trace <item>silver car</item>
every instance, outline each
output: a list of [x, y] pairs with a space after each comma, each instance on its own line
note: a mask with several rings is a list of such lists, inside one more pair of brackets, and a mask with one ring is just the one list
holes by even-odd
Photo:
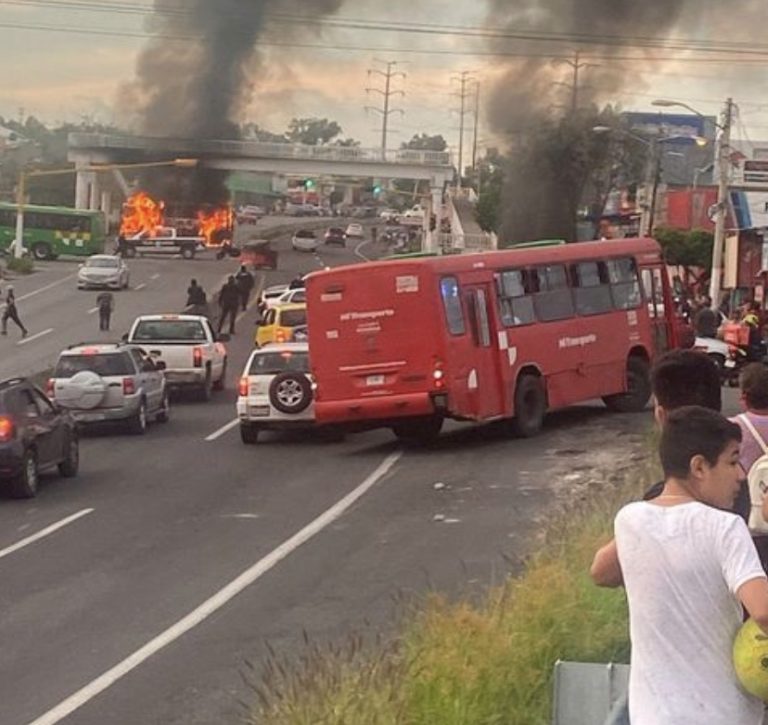
[[71, 413], [75, 421], [81, 424], [111, 422], [124, 422], [133, 433], [145, 434], [149, 420], [165, 423], [169, 419], [170, 407], [163, 362], [156, 361], [139, 346], [117, 343], [102, 344], [96, 343], [75, 345], [62, 352], [54, 369], [53, 376], [48, 383], [48, 396]]
[[112, 255], [92, 255], [79, 267], [77, 283], [78, 289], [100, 288], [120, 290], [128, 288], [130, 281], [130, 271], [121, 257]]

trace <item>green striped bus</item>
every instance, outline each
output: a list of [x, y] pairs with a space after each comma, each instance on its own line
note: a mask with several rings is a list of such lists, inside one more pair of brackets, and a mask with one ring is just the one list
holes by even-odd
[[[61, 255], [86, 256], [104, 252], [107, 228], [104, 214], [99, 211], [77, 210], [63, 207], [24, 205], [24, 246], [36, 260], [53, 259]], [[16, 236], [16, 204], [0, 203], [0, 250], [7, 250]]]

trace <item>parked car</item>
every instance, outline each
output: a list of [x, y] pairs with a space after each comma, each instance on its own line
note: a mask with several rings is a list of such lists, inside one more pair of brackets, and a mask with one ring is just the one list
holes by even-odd
[[346, 231], [346, 238], [362, 238], [364, 235], [363, 227], [358, 223], [352, 223], [348, 224]]
[[130, 272], [127, 265], [120, 256], [112, 255], [93, 255], [78, 267], [77, 284], [78, 289], [101, 288], [120, 290], [128, 288], [130, 281]]
[[307, 324], [306, 304], [298, 304], [294, 303], [275, 306], [267, 309], [258, 327], [255, 338], [255, 343], [258, 348], [269, 343], [280, 343], [287, 342], [293, 333], [294, 328]]
[[308, 344], [304, 343], [271, 344], [252, 352], [246, 364], [240, 379], [236, 407], [242, 442], [248, 444], [257, 443], [259, 434], [262, 430], [271, 430], [315, 426], [312, 381], [309, 370]]
[[326, 245], [334, 245], [346, 246], [346, 235], [345, 230], [339, 227], [331, 227], [324, 233], [324, 241]]
[[288, 289], [285, 291], [271, 303], [268, 303], [267, 307], [274, 307], [294, 303], [306, 303], [306, 288], [300, 288]]
[[292, 236], [292, 248], [298, 251], [313, 252], [318, 249], [319, 243], [315, 232], [307, 229], [300, 229]]
[[383, 221], [388, 222], [396, 222], [399, 215], [399, 212], [395, 209], [390, 208], [386, 208], [379, 211], [379, 216]]
[[260, 219], [266, 215], [266, 210], [262, 207], [254, 205], [245, 205], [238, 210], [237, 215], [237, 222], [241, 224], [255, 224]]
[[170, 406], [164, 371], [166, 362], [155, 360], [140, 347], [118, 343], [104, 344], [83, 344], [73, 345], [61, 353], [48, 384], [48, 394], [58, 404], [69, 411], [78, 424], [114, 422], [125, 424], [130, 432], [140, 435], [146, 433], [149, 420], [165, 423], [169, 420]]
[[25, 378], [14, 378], [0, 383], [0, 485], [3, 491], [16, 498], [32, 498], [38, 493], [39, 473], [57, 467], [61, 476], [70, 477], [77, 475], [79, 464], [79, 441], [75, 423], [70, 414], [49, 400], [41, 390]]

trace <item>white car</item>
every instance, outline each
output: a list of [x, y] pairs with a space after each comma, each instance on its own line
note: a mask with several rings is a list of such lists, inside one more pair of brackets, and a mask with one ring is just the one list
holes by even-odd
[[128, 288], [130, 281], [130, 271], [121, 257], [113, 255], [92, 255], [80, 267], [78, 271], [77, 284], [78, 289], [101, 288], [120, 290]]
[[314, 231], [305, 229], [297, 231], [292, 238], [292, 248], [297, 251], [314, 252], [319, 248], [319, 241]]
[[306, 303], [306, 289], [303, 288], [286, 289], [281, 295], [266, 302], [267, 308], [275, 307], [288, 304], [301, 303]]
[[360, 238], [364, 236], [363, 228], [361, 224], [353, 222], [349, 224], [346, 230], [346, 236], [354, 238]]
[[387, 222], [396, 221], [400, 213], [395, 209], [390, 208], [386, 208], [380, 211], [379, 216], [381, 219]]
[[277, 430], [300, 427], [315, 427], [313, 382], [309, 370], [309, 355], [307, 342], [298, 343], [269, 344], [252, 352], [240, 378], [236, 407], [243, 444], [256, 444], [261, 430]]
[[267, 287], [261, 293], [259, 300], [259, 306], [265, 309], [275, 305], [278, 300], [289, 288], [287, 284], [280, 284]]
[[695, 339], [694, 349], [703, 352], [717, 365], [718, 369], [721, 373], [736, 367], [736, 360], [731, 352], [731, 346], [727, 343], [719, 339], [697, 336]]

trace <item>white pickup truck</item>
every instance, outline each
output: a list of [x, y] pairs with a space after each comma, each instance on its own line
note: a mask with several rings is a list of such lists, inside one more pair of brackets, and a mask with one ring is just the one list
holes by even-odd
[[126, 342], [140, 346], [153, 357], [165, 362], [165, 377], [167, 385], [171, 388], [191, 387], [197, 389], [203, 401], [210, 399], [212, 390], [222, 390], [225, 385], [227, 365], [227, 350], [223, 343], [230, 339], [227, 335], [216, 335], [208, 319], [204, 316], [168, 314], [139, 316], [134, 322], [128, 334], [124, 338]]

